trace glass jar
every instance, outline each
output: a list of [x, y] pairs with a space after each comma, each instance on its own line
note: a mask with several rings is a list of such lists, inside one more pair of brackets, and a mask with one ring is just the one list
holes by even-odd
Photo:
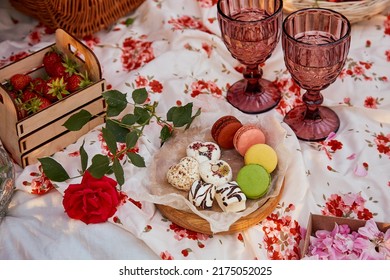
[[6, 214], [10, 202], [15, 189], [15, 176], [13, 163], [7, 152], [6, 152], [2, 146], [0, 146], [0, 223]]

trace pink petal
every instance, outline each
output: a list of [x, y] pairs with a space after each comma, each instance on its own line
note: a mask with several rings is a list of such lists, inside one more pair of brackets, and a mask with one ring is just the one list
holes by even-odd
[[363, 166], [357, 165], [354, 170], [354, 173], [356, 176], [363, 177], [367, 176], [368, 172], [367, 171]]

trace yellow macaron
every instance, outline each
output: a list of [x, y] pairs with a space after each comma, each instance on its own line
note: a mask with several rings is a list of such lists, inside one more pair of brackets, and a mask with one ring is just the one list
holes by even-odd
[[266, 169], [268, 173], [270, 173], [275, 170], [276, 167], [278, 162], [278, 159], [276, 151], [270, 146], [266, 144], [256, 144], [252, 146], [246, 151], [246, 152], [244, 156], [244, 161], [245, 165], [252, 164], [257, 164], [262, 166]]

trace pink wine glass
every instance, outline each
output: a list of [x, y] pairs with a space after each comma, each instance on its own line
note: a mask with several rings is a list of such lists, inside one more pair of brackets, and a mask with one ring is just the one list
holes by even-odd
[[264, 63], [271, 55], [280, 39], [282, 19], [282, 10], [283, 4], [282, 0], [219, 0], [217, 5], [218, 9], [218, 20], [221, 31], [222, 39], [232, 56], [247, 67], [243, 74], [244, 79], [238, 81], [231, 86], [227, 92], [227, 98], [228, 102], [238, 109], [245, 113], [254, 114], [261, 113], [269, 110], [276, 106], [280, 101], [281, 95], [276, 86], [271, 82], [261, 77], [263, 73], [260, 64]]
[[350, 38], [351, 27], [350, 23], [346, 17], [332, 10], [317, 8], [310, 8], [297, 11], [286, 17], [283, 23], [282, 44], [284, 55], [285, 64], [292, 77], [300, 87], [306, 90], [302, 98], [304, 105], [297, 106], [288, 112], [283, 121], [290, 126], [300, 140], [319, 141], [326, 139], [331, 132], [336, 132], [340, 125], [340, 121], [336, 113], [329, 108], [321, 105], [323, 102], [323, 97], [320, 91], [326, 88], [336, 80], [345, 63], [349, 51], [351, 36]]

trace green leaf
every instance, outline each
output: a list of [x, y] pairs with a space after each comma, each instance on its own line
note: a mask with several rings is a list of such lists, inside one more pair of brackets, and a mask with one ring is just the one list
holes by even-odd
[[149, 124], [151, 117], [150, 112], [147, 110], [141, 107], [135, 107], [134, 109], [134, 113], [138, 118], [137, 123], [141, 125], [145, 125]]
[[115, 158], [113, 164], [113, 168], [114, 174], [116, 178], [117, 183], [121, 186], [123, 185], [125, 180], [124, 179], [124, 171], [122, 166], [117, 158]]
[[121, 126], [120, 123], [110, 119], [107, 119], [106, 122], [106, 128], [114, 135], [115, 135], [116, 142], [125, 143], [127, 134], [129, 133], [129, 129], [126, 128]]
[[177, 107], [173, 107], [169, 110], [167, 114], [167, 118], [168, 120], [173, 122], [174, 127], [181, 127], [191, 122], [192, 109], [193, 103], [189, 103], [184, 106]]
[[126, 27], [127, 27], [133, 24], [133, 23], [135, 19], [131, 18], [127, 18], [125, 22]]
[[72, 131], [77, 131], [79, 130], [86, 124], [90, 121], [92, 117], [91, 113], [86, 110], [82, 109], [82, 110], [71, 116], [63, 125], [65, 127], [69, 130]]
[[148, 96], [148, 94], [145, 88], [140, 88], [133, 91], [132, 96], [133, 99], [136, 104], [142, 104], [147, 100]]
[[134, 114], [127, 114], [122, 118], [121, 123], [122, 123], [128, 126], [131, 126], [135, 124], [139, 118], [139, 116], [135, 116]]
[[85, 150], [84, 147], [85, 142], [83, 141], [82, 145], [81, 145], [79, 150], [81, 161], [81, 165], [83, 173], [86, 170], [88, 161], [88, 155]]
[[107, 116], [110, 117], [116, 116], [120, 114], [127, 106], [128, 102], [127, 104], [126, 94], [124, 94], [117, 90], [109, 90], [111, 91], [107, 91], [102, 94], [105, 99], [107, 103]]
[[138, 167], [146, 167], [144, 159], [139, 155], [139, 154], [131, 152], [128, 152], [127, 155], [132, 164]]
[[132, 131], [128, 133], [126, 137], [126, 147], [129, 149], [133, 148], [136, 144], [139, 138], [139, 136], [137, 132], [138, 131]]
[[102, 154], [96, 154], [92, 159], [92, 163], [88, 170], [94, 178], [100, 179], [101, 178], [111, 170], [109, 169], [111, 169], [109, 165], [110, 163], [108, 156], [100, 155]]
[[62, 182], [67, 180], [70, 178], [68, 174], [62, 166], [62, 165], [55, 160], [49, 157], [44, 157], [46, 158], [40, 158], [38, 159], [42, 165], [42, 169], [45, 174], [50, 180], [58, 182]]
[[106, 128], [102, 128], [103, 139], [104, 139], [107, 145], [110, 152], [114, 155], [116, 154], [117, 150], [117, 144], [115, 136], [111, 131]]
[[191, 119], [191, 120], [187, 125], [185, 129], [186, 129], [190, 128], [191, 124], [192, 124], [193, 120], [201, 114], [201, 110], [199, 107], [196, 113]]
[[173, 131], [172, 132], [168, 125], [164, 125], [164, 128], [163, 126], [160, 132], [160, 136], [161, 142], [162, 144], [168, 140], [172, 135]]

